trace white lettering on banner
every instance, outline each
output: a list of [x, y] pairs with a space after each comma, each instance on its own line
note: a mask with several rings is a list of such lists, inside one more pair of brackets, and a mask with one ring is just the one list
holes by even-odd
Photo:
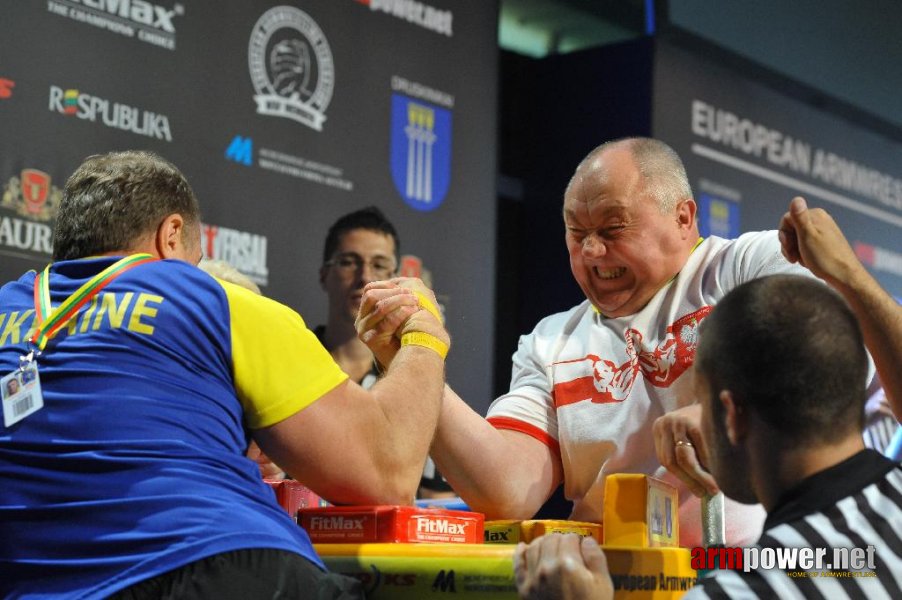
[[339, 168], [265, 148], [260, 148], [259, 152], [258, 165], [263, 169], [299, 178], [346, 191], [353, 191], [354, 187], [353, 182], [343, 178], [343, 171]]
[[878, 171], [858, 164], [852, 161], [819, 149], [816, 153], [812, 172], [812, 176], [836, 187], [857, 193], [867, 197], [873, 198], [888, 206], [902, 210], [902, 180], [893, 178]]
[[48, 0], [48, 10], [49, 12], [63, 16], [68, 16], [68, 7], [52, 0]]
[[50, 226], [36, 222], [9, 217], [0, 217], [0, 246], [43, 253], [48, 255], [52, 254], [51, 235], [52, 231]]
[[397, 76], [392, 76], [391, 80], [392, 90], [400, 92], [406, 95], [422, 99], [447, 108], [453, 108], [455, 99], [453, 95], [448, 94], [418, 83], [409, 81], [403, 77]]
[[743, 152], [760, 158], [764, 156], [770, 163], [789, 168], [794, 171], [806, 173], [810, 170], [811, 158], [811, 147], [778, 131], [753, 122], [726, 111], [718, 109], [695, 99], [692, 104], [692, 130], [694, 134]]
[[51, 86], [49, 97], [49, 110], [65, 114], [71, 114], [65, 101], [67, 91], [72, 95], [76, 95], [75, 114], [78, 118], [94, 122], [99, 118], [105, 126], [131, 132], [136, 134], [172, 142], [172, 136], [168, 116], [140, 109], [87, 94], [80, 93], [76, 90], [64, 90], [56, 86]]
[[201, 241], [205, 256], [210, 259], [226, 261], [259, 285], [268, 285], [267, 248], [267, 238], [264, 236], [213, 225], [204, 224], [201, 229]]
[[149, 43], [172, 50], [175, 50], [175, 43], [173, 38], [165, 36], [161, 34], [142, 29], [138, 31], [138, 38]]
[[453, 38], [453, 13], [449, 10], [441, 10], [424, 4], [415, 0], [368, 0], [371, 11], [381, 11], [424, 28]]
[[150, 44], [172, 50], [176, 48], [176, 32], [174, 17], [184, 15], [184, 5], [176, 3], [172, 9], [142, 0], [48, 0], [47, 11], [62, 16], [128, 37], [135, 37]]
[[[838, 188], [876, 201], [885, 206], [902, 212], [902, 179], [884, 173], [810, 144], [787, 135], [782, 132], [694, 98], [691, 103], [691, 131], [696, 136], [745, 154], [766, 160], [769, 164], [800, 173]], [[705, 154], [715, 157], [719, 152], [708, 148]], [[770, 180], [778, 179], [775, 174]]]
[[143, 0], [65, 0], [72, 4], [81, 4], [86, 7], [132, 21], [136, 23], [155, 28], [174, 34], [176, 30], [172, 19], [177, 13], [184, 12], [178, 8], [170, 10], [162, 6], [152, 4]]

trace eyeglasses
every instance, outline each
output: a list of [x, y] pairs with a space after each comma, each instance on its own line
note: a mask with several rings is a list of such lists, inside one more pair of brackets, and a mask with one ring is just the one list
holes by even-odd
[[395, 261], [390, 258], [377, 256], [370, 260], [366, 261], [356, 253], [347, 253], [338, 255], [324, 263], [325, 266], [334, 267], [342, 274], [348, 274], [362, 272], [364, 265], [368, 265], [372, 274], [378, 279], [388, 279], [394, 275], [397, 267]]

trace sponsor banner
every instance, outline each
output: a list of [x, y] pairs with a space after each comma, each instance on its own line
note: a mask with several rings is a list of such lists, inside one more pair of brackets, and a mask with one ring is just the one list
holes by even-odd
[[[404, 250], [421, 256], [440, 284], [439, 293], [456, 289], [449, 324], [465, 315], [468, 327], [457, 327], [460, 344], [474, 350], [448, 360], [448, 374], [460, 381], [458, 392], [480, 411], [491, 396], [492, 307], [475, 290], [492, 289], [495, 271], [495, 203], [485, 201], [494, 196], [496, 146], [494, 100], [497, 94], [497, 3], [460, 4], [447, 0], [419, 0], [403, 18], [379, 2], [372, 7], [349, 0], [245, 2], [192, 2], [188, 0], [45, 0], [41, 2], [8, 2], [0, 18], [0, 42], [6, 62], [0, 60], [0, 141], [0, 195], [25, 166], [48, 172], [57, 187], [87, 155], [127, 149], [150, 149], [176, 164], [200, 196], [206, 225], [204, 245], [207, 256], [228, 261], [266, 290], [267, 295], [296, 309], [312, 324], [326, 321], [327, 301], [315, 281], [324, 234], [337, 217], [370, 204], [378, 206], [398, 228]], [[451, 115], [468, 123], [435, 142], [435, 147], [445, 144], [446, 163], [431, 166], [449, 181], [451, 149], [455, 168], [468, 175], [445, 189], [432, 179], [432, 202], [411, 196], [413, 204], [440, 209], [427, 212], [408, 207], [395, 189], [390, 170], [391, 92], [435, 110], [435, 128]], [[53, 221], [35, 218], [16, 194], [16, 206], [0, 206], [0, 267], [5, 281], [49, 262]], [[435, 242], [436, 231], [455, 231], [454, 253]], [[440, 309], [448, 307], [447, 296], [439, 296]]]
[[[63, 194], [63, 190], [54, 185], [49, 174], [34, 168], [25, 168], [16, 176], [10, 177], [3, 186], [0, 198], [0, 253], [43, 261], [49, 260], [52, 254], [52, 228]], [[260, 285], [268, 285], [267, 245], [268, 241], [266, 236], [209, 224], [202, 224], [201, 235], [202, 250], [207, 258], [226, 261]]]
[[398, 93], [392, 93], [391, 122], [390, 167], [395, 188], [407, 204], [416, 210], [426, 212], [434, 210], [441, 205], [449, 189], [451, 172], [451, 111]]
[[[780, 171], [802, 175], [821, 184], [825, 184], [843, 191], [867, 198], [892, 211], [888, 214], [890, 221], [898, 225], [902, 223], [902, 179], [845, 156], [841, 152], [817, 146], [809, 141], [785, 133], [765, 122], [732, 112], [699, 99], [693, 99], [691, 103], [691, 132], [702, 142], [693, 147], [694, 152], [742, 169], [744, 161], [735, 159], [726, 162], [735, 155], [753, 157]], [[868, 206], [846, 200], [845, 205], [857, 210], [865, 210]], [[879, 216], [883, 211], [871, 210], [873, 216]], [[722, 154], [723, 148], [732, 151], [729, 155]], [[840, 203], [831, 196], [826, 199]]]
[[47, 12], [127, 37], [134, 38], [152, 45], [170, 50], [176, 50], [176, 18], [185, 15], [184, 5], [177, 3], [170, 7], [142, 0], [47, 0]]
[[[354, 191], [354, 183], [344, 177], [344, 173], [341, 168], [267, 148], [262, 147], [258, 149], [256, 161], [257, 166], [263, 169], [349, 192]], [[240, 136], [234, 137], [226, 149], [225, 154], [225, 159], [251, 167], [254, 163], [254, 146], [252, 138]]]
[[292, 6], [277, 6], [264, 13], [253, 27], [249, 45], [248, 56], [251, 79], [256, 93], [254, 97], [258, 114], [284, 118], [295, 121], [317, 131], [322, 131], [326, 116], [325, 112], [331, 100], [335, 81], [335, 73], [332, 53], [326, 36], [312, 17], [300, 9]]
[[827, 209], [849, 240], [866, 240], [867, 244], [887, 250], [877, 265], [868, 265], [882, 286], [895, 296], [902, 293], [899, 275], [891, 257], [902, 252], [899, 242], [902, 217], [902, 145], [879, 131], [868, 129], [812, 104], [807, 98], [791, 96], [713, 60], [667, 43], [656, 46], [653, 88], [653, 135], [671, 145], [684, 162], [698, 201], [700, 230], [719, 235], [776, 229], [793, 196], [804, 196], [810, 207]]
[[359, 3], [369, 7], [371, 11], [384, 13], [438, 34], [453, 38], [453, 14], [451, 10], [443, 10], [416, 0], [354, 0]]
[[172, 142], [173, 138], [168, 116], [85, 93], [77, 89], [65, 89], [51, 84], [49, 91], [49, 110], [68, 116], [73, 116], [94, 123], [100, 122], [104, 126], [156, 139]]
[[50, 175], [40, 170], [32, 168], [25, 168], [16, 176], [12, 176], [4, 183], [0, 200], [0, 253], [15, 256], [40, 260], [48, 260], [52, 254], [52, 222], [55, 217], [62, 198], [62, 190], [53, 184]]
[[201, 243], [204, 256], [212, 260], [222, 260], [228, 263], [247, 276], [257, 284], [263, 286], [268, 285], [269, 279], [269, 269], [267, 265], [267, 250], [268, 240], [266, 236], [209, 224], [202, 224], [201, 231]]

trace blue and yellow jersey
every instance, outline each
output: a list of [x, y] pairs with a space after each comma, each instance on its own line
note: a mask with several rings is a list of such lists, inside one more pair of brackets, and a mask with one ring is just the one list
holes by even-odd
[[[83, 589], [85, 598], [103, 597], [132, 584], [213, 554], [244, 548], [276, 548], [300, 553], [320, 565], [307, 536], [277, 504], [254, 463], [245, 458], [249, 429], [271, 426], [305, 408], [347, 378], [296, 312], [283, 305], [212, 277], [184, 261], [164, 260], [141, 265], [112, 280], [52, 338], [37, 362], [45, 407], [10, 427], [0, 426], [0, 595], [58, 597]], [[35, 324], [34, 272], [0, 288], [0, 378], [17, 368]], [[104, 257], [56, 263], [50, 271], [50, 299], [54, 307], [117, 258]]]

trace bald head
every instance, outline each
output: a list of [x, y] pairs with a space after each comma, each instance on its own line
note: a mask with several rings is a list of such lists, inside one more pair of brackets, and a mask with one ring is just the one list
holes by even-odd
[[635, 137], [615, 140], [604, 143], [594, 149], [580, 162], [567, 188], [568, 194], [576, 184], [593, 177], [599, 184], [605, 184], [614, 170], [609, 158], [611, 153], [620, 154], [614, 151], [627, 151], [640, 176], [644, 192], [656, 200], [662, 213], [672, 212], [674, 208], [681, 200], [692, 198], [692, 192], [683, 163], [675, 151], [666, 144], [656, 139]]

